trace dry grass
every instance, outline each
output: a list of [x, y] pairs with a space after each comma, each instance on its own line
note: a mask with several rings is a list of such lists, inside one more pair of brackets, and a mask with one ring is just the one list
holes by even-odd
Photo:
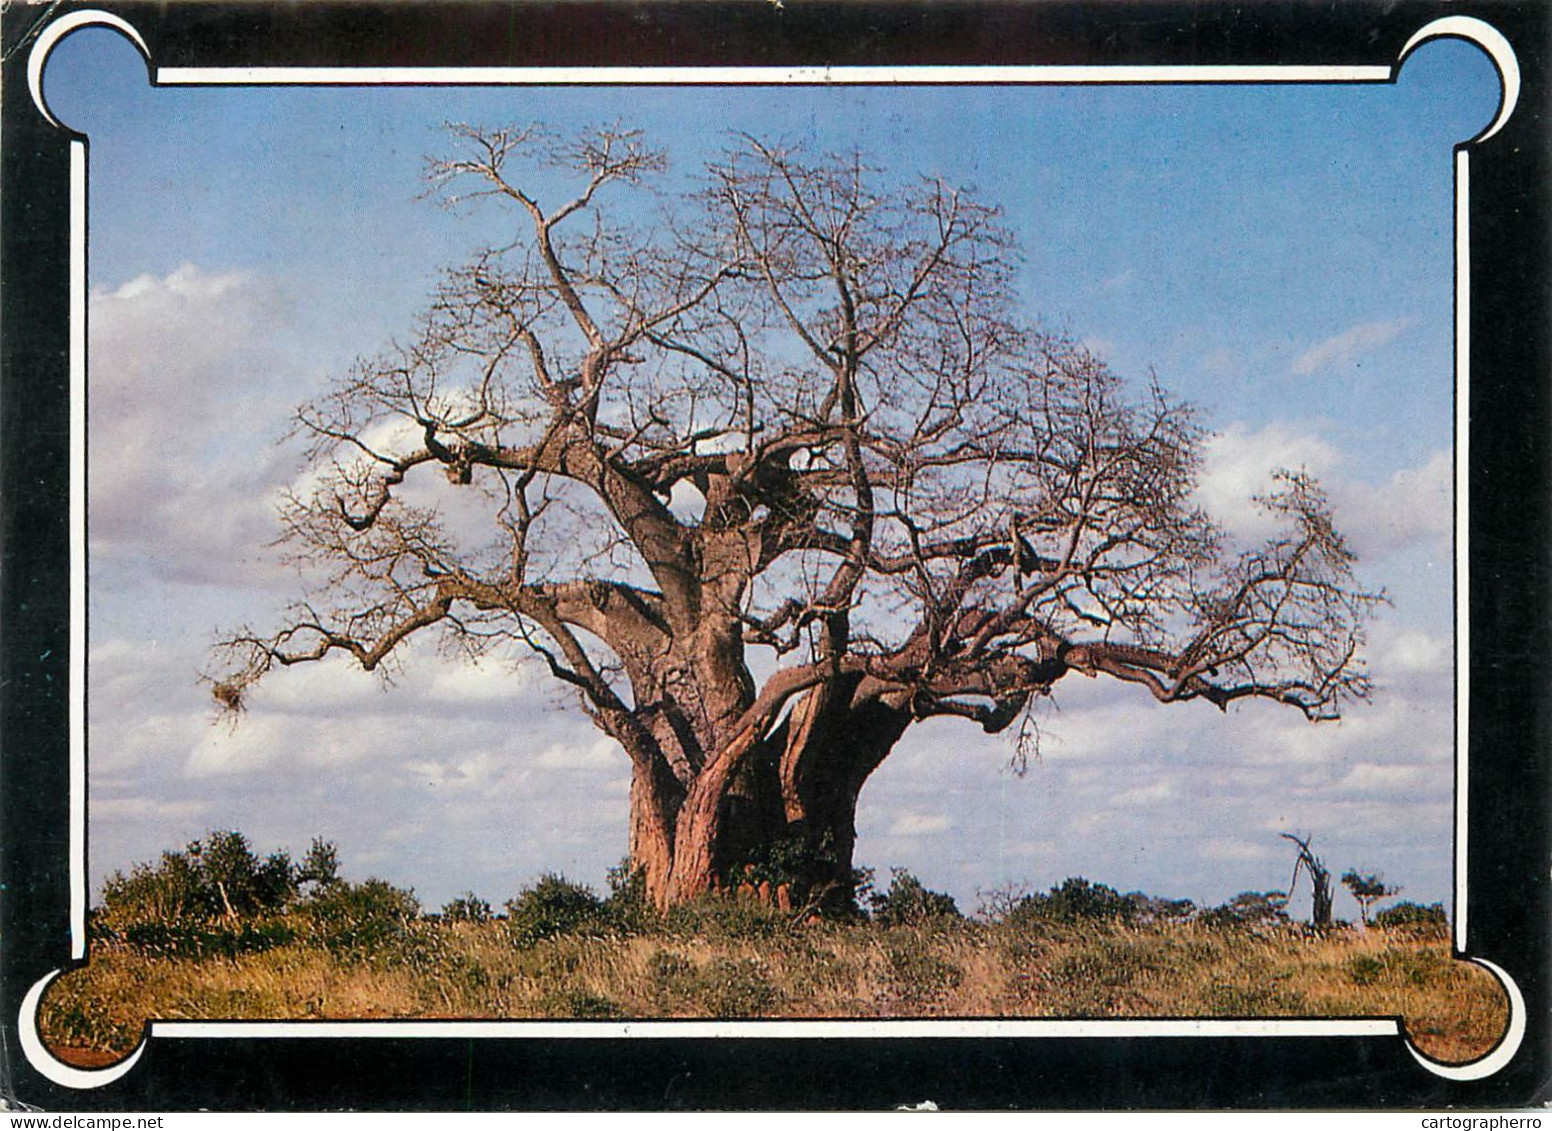
[[1451, 959], [1447, 943], [1373, 930], [1308, 939], [1297, 931], [1228, 931], [1195, 924], [1131, 928], [1092, 923], [1013, 926], [962, 922], [910, 927], [820, 925], [798, 930], [680, 931], [612, 938], [555, 937], [521, 948], [498, 923], [425, 925], [417, 930], [413, 946], [349, 961], [297, 943], [231, 959], [151, 959], [125, 947], [96, 948], [87, 967], [60, 979], [45, 998], [41, 1024], [48, 1044], [78, 1062], [126, 1051], [138, 1042], [144, 1019], [581, 1018], [782, 1018], [1015, 1017], [1046, 1018], [1250, 1017], [1402, 1017], [1420, 1048], [1440, 1060], [1459, 1062], [1480, 1056], [1496, 1042], [1506, 1025], [1506, 1001], [1496, 981], [1479, 968]]

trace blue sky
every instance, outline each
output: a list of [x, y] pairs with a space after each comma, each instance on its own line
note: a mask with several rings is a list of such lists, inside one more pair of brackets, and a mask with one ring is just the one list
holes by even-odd
[[[498, 902], [547, 868], [596, 883], [625, 850], [625, 763], [537, 677], [413, 656], [391, 692], [341, 666], [290, 673], [263, 690], [237, 731], [215, 726], [197, 673], [214, 629], [264, 617], [296, 589], [272, 556], [274, 494], [297, 475], [296, 453], [277, 444], [289, 409], [409, 323], [435, 274], [502, 230], [498, 213], [451, 213], [417, 197], [425, 154], [446, 148], [441, 122], [543, 121], [559, 129], [621, 119], [670, 152], [669, 185], [686, 185], [736, 130], [865, 154], [896, 174], [939, 174], [1003, 205], [1025, 248], [1020, 288], [1030, 312], [1086, 341], [1134, 379], [1154, 369], [1164, 386], [1202, 406], [1215, 431], [1201, 493], [1232, 531], [1254, 537], [1258, 518], [1243, 502], [1278, 464], [1306, 465], [1325, 478], [1371, 582], [1395, 598], [1374, 628], [1371, 656], [1380, 694], [1339, 725], [1315, 727], [1263, 705], [1230, 714], [1155, 706], [1112, 686], [1061, 687], [1041, 759], [1022, 777], [1006, 773], [1007, 748], [969, 728], [933, 724], [915, 729], [862, 794], [859, 863], [908, 867], [973, 909], [976, 889], [1021, 882], [1043, 888], [1069, 874], [1206, 902], [1285, 883], [1290, 862], [1278, 831], [1310, 832], [1331, 865], [1382, 871], [1415, 899], [1447, 899], [1450, 879], [1449, 522], [1452, 146], [1484, 126], [1498, 102], [1496, 75], [1475, 48], [1445, 42], [1420, 49], [1393, 86], [523, 90], [151, 89], [138, 54], [111, 32], [72, 35], [52, 56], [45, 87], [54, 114], [91, 137], [92, 431], [92, 873], [95, 878], [215, 827], [240, 826], [263, 848], [335, 838], [349, 870], [412, 885], [433, 906], [469, 887]], [[171, 406], [181, 443], [169, 453], [164, 422]]]

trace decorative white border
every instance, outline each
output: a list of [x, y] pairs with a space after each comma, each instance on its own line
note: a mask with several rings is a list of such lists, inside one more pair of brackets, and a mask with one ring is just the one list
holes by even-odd
[[68, 757], [69, 765], [71, 957], [78, 962], [86, 957], [85, 923], [88, 899], [86, 840], [87, 812], [87, 731], [86, 720], [88, 652], [87, 605], [89, 559], [87, 552], [87, 317], [87, 243], [88, 209], [87, 147], [81, 140], [70, 142], [70, 226], [68, 379], [69, 385], [69, 426], [68, 531], [70, 563], [69, 578]]
[[[1456, 771], [1454, 938], [1457, 953], [1465, 952], [1469, 685], [1469, 507], [1470, 271], [1468, 147], [1500, 131], [1517, 105], [1522, 80], [1513, 47], [1497, 29], [1475, 17], [1451, 16], [1431, 21], [1409, 39], [1393, 66], [1047, 66], [396, 68], [301, 67], [157, 68], [143, 37], [126, 20], [105, 11], [86, 10], [64, 16], [43, 28], [28, 56], [28, 89], [40, 113], [55, 126], [66, 128], [48, 109], [41, 82], [49, 55], [65, 36], [84, 26], [105, 26], [124, 34], [140, 51], [158, 85], [885, 85], [1254, 84], [1392, 82], [1412, 52], [1432, 38], [1465, 38], [1487, 52], [1500, 76], [1502, 98], [1493, 122], [1456, 151], [1455, 255], [1456, 259], [1455, 323]], [[402, 1022], [150, 1022], [146, 1036], [167, 1039], [275, 1038], [490, 1037], [566, 1039], [725, 1037], [729, 1038], [1092, 1037], [1356, 1037], [1403, 1035], [1396, 1019], [1200, 1020], [993, 1020], [585, 1022], [466, 1021]], [[71, 956], [78, 962], [86, 953], [86, 444], [86, 145], [71, 142], [70, 201], [70, 665], [69, 681]], [[54, 1059], [37, 1034], [37, 1010], [44, 991], [62, 971], [56, 969], [37, 982], [24, 997], [19, 1015], [23, 1051], [34, 1069], [56, 1084], [79, 1089], [100, 1087], [125, 1076], [145, 1050], [145, 1040], [122, 1062], [97, 1071], [74, 1068]], [[1469, 958], [1499, 979], [1511, 1003], [1509, 1029], [1491, 1053], [1466, 1065], [1442, 1065], [1406, 1044], [1421, 1065], [1447, 1080], [1472, 1081], [1492, 1075], [1511, 1062], [1526, 1034], [1526, 1005], [1518, 986], [1502, 968], [1485, 959]]]
[[733, 67], [618, 67], [380, 68], [331, 67], [159, 68], [156, 81], [166, 85], [683, 85], [883, 85], [887, 86], [1214, 83], [1310, 83], [1390, 81], [1393, 71], [1389, 66], [1225, 66], [925, 65], [913, 66]]

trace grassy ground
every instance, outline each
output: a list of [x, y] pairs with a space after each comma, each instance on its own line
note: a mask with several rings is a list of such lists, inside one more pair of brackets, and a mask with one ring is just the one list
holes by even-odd
[[402, 936], [369, 949], [332, 950], [291, 941], [260, 952], [198, 959], [154, 957], [123, 942], [95, 943], [88, 966], [59, 979], [45, 998], [40, 1019], [44, 1038], [64, 1059], [93, 1064], [133, 1048], [147, 1019], [580, 1018], [881, 1018], [924, 1017], [1099, 1018], [1200, 1017], [1401, 1017], [1420, 1049], [1445, 1062], [1475, 1059], [1496, 1043], [1506, 1024], [1506, 1002], [1495, 980], [1478, 968], [1451, 959], [1447, 941], [1373, 929], [1309, 938], [1296, 929], [1224, 929], [1191, 922], [1133, 928], [1105, 922], [1011, 924], [953, 920], [910, 926], [822, 924], [794, 927], [776, 916], [748, 915], [635, 935], [515, 939], [508, 923], [417, 923]]

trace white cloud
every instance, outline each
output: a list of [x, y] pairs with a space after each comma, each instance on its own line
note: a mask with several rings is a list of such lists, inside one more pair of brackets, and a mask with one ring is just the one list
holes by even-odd
[[397, 753], [393, 741], [400, 729], [389, 719], [341, 715], [338, 725], [319, 725], [316, 721], [277, 711], [265, 711], [240, 720], [236, 725], [224, 724], [209, 725], [189, 755], [184, 769], [190, 777], [251, 775], [262, 771], [313, 772], [324, 769], [337, 772], [348, 766]]
[[509, 703], [517, 691], [531, 692], [537, 685], [536, 666], [488, 661], [439, 665], [429, 679], [427, 694], [431, 699], [450, 704], [477, 703]]
[[1278, 530], [1278, 520], [1253, 500], [1272, 490], [1274, 473], [1283, 469], [1304, 470], [1323, 479], [1342, 465], [1342, 454], [1325, 439], [1289, 425], [1275, 424], [1256, 429], [1237, 421], [1211, 437], [1204, 444], [1204, 464], [1197, 488], [1197, 496], [1214, 520], [1233, 535], [1246, 540], [1261, 540]]
[[1271, 854], [1271, 850], [1258, 840], [1243, 838], [1213, 837], [1203, 840], [1200, 855], [1207, 860], [1230, 862], [1258, 862], [1264, 860]]
[[1111, 797], [1111, 804], [1117, 808], [1146, 808], [1172, 802], [1176, 796], [1174, 788], [1168, 781], [1158, 781], [1148, 785], [1123, 791]]
[[92, 553], [98, 564], [127, 556], [146, 562], [159, 577], [228, 583], [238, 576], [253, 577], [260, 551], [276, 534], [269, 489], [280, 480], [276, 442], [290, 406], [283, 353], [276, 342], [290, 319], [285, 298], [273, 284], [243, 273], [210, 273], [187, 263], [166, 277], [141, 276], [112, 291], [98, 291], [90, 300], [89, 381], [90, 536]]
[[1361, 556], [1373, 556], [1418, 542], [1440, 545], [1449, 538], [1453, 527], [1454, 474], [1453, 455], [1447, 450], [1438, 450], [1420, 467], [1400, 469], [1381, 485], [1351, 485], [1340, 494], [1344, 530]]
[[1418, 630], [1404, 630], [1382, 640], [1376, 633], [1373, 651], [1375, 656], [1374, 665], [1379, 670], [1406, 676], [1422, 674], [1446, 674], [1452, 672], [1453, 660], [1452, 642]]
[[623, 750], [617, 742], [605, 736], [600, 736], [590, 743], [569, 742], [551, 744], [535, 758], [535, 765], [544, 769], [577, 770], [591, 770], [625, 765]]
[[1340, 784], [1341, 791], [1348, 799], [1376, 794], [1392, 799], [1420, 792], [1428, 792], [1436, 785], [1437, 767], [1414, 765], [1386, 765], [1370, 763], [1361, 763], [1352, 767]]
[[890, 826], [887, 835], [895, 837], [916, 837], [933, 836], [946, 831], [953, 827], [953, 823], [948, 817], [941, 814], [905, 811], [897, 814]]
[[1204, 445], [1204, 461], [1196, 496], [1209, 513], [1233, 538], [1255, 542], [1275, 534], [1279, 520], [1253, 500], [1274, 490], [1274, 474], [1283, 469], [1307, 471], [1321, 482], [1331, 501], [1338, 526], [1362, 559], [1368, 560], [1415, 544], [1431, 544], [1440, 548], [1453, 529], [1453, 459], [1449, 450], [1435, 450], [1421, 466], [1397, 470], [1384, 483], [1368, 483], [1344, 477], [1346, 461], [1338, 447], [1316, 433], [1288, 424], [1272, 424], [1257, 429], [1238, 421], [1208, 438]]
[[1388, 321], [1373, 321], [1361, 323], [1310, 347], [1293, 362], [1290, 372], [1299, 376], [1307, 376], [1332, 365], [1350, 362], [1389, 343], [1414, 323], [1409, 317]]

